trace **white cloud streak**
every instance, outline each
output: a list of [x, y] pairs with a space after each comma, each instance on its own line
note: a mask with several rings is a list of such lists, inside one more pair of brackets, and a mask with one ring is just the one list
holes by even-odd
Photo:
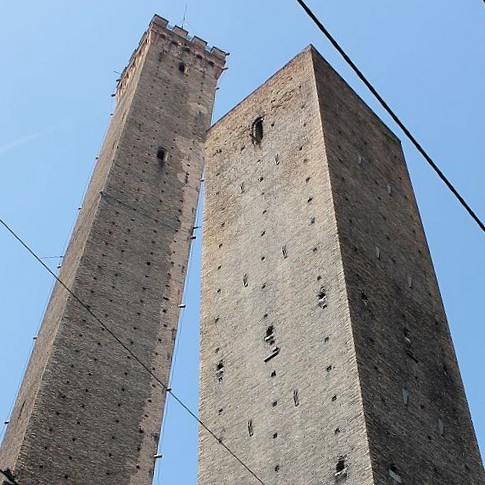
[[52, 126], [53, 127], [48, 128], [32, 134], [22, 137], [15, 141], [0, 146], [0, 156], [7, 152], [19, 147], [30, 143], [36, 139], [51, 132], [55, 131], [56, 127]]

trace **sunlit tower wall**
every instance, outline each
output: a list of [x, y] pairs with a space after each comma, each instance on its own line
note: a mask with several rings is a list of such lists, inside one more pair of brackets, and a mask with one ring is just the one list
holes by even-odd
[[[399, 140], [313, 48], [309, 47], [210, 129], [206, 149], [206, 188], [203, 247], [200, 418], [265, 484], [428, 485], [485, 485], [483, 468], [437, 282]], [[257, 481], [214, 439], [201, 428], [199, 450], [199, 485], [252, 483]]]
[[[170, 28], [166, 20], [155, 16], [119, 81], [116, 93], [117, 105], [62, 266], [59, 277], [163, 383], [168, 381], [193, 229], [203, 162], [203, 146], [210, 123], [217, 80], [223, 70], [226, 53], [216, 48], [208, 49], [206, 42], [178, 27]], [[150, 375], [62, 286], [56, 284], [0, 452], [0, 469], [11, 469], [19, 484], [97, 483], [151, 485], [165, 396], [164, 390]]]

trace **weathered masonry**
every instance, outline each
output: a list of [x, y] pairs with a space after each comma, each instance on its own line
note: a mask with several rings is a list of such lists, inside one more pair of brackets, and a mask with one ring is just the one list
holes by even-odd
[[[166, 20], [155, 16], [119, 81], [116, 95], [118, 103], [60, 273], [60, 278], [110, 330], [165, 383], [168, 379], [193, 227], [203, 161], [203, 145], [210, 122], [217, 80], [223, 69], [226, 54], [217, 48], [208, 49], [206, 42], [196, 37], [189, 38], [186, 31], [178, 27], [169, 28]], [[118, 485], [151, 485], [165, 392], [117, 341], [63, 287], [56, 285], [0, 452], [0, 469], [9, 468], [20, 484], [100, 483]]]
[[[202, 419], [266, 484], [427, 485], [485, 485], [483, 468], [435, 275], [399, 140], [310, 46], [212, 128], [206, 146], [206, 193], [203, 258], [202, 345], [200, 409]], [[212, 438], [200, 430], [199, 485], [252, 483], [252, 477]]]

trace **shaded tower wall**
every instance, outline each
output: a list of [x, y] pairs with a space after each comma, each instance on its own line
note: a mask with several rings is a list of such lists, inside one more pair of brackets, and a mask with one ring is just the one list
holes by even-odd
[[[370, 485], [484, 483], [483, 470], [436, 281], [399, 141], [330, 67], [310, 46], [212, 128], [206, 144], [206, 196], [204, 218], [200, 417], [266, 484], [287, 483]], [[249, 483], [253, 479], [218, 443], [201, 429], [199, 449], [199, 485]]]
[[[203, 145], [210, 122], [217, 80], [224, 66], [225, 53], [215, 48], [208, 50], [205, 42], [199, 38], [188, 39], [186, 31], [177, 27], [170, 29], [166, 20], [155, 16], [120, 79], [116, 94], [118, 102], [60, 272], [60, 278], [163, 383], [168, 380], [198, 195], [203, 159]], [[0, 452], [0, 468], [10, 468], [20, 483], [48, 484], [98, 482], [114, 484], [151, 484], [165, 397], [165, 392], [143, 368], [59, 283], [54, 289]]]
[[400, 483], [391, 476], [400, 476], [403, 483], [444, 484], [485, 483], [482, 463], [438, 285], [400, 142], [393, 134], [319, 55], [315, 53], [314, 61], [325, 143], [350, 309], [354, 339], [374, 473], [376, 484]]

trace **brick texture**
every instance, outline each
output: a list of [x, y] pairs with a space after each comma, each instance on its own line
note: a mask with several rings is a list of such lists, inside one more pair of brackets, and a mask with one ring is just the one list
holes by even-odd
[[[200, 414], [203, 421], [267, 484], [363, 485], [412, 484], [440, 485], [485, 484], [484, 473], [429, 252], [398, 139], [310, 46], [221, 120], [210, 130], [206, 146], [206, 195], [204, 217]], [[202, 428], [199, 449], [199, 485], [258, 483]], [[260, 130], [252, 124], [262, 118], [262, 141]]]
[[[200, 38], [189, 39], [181, 28], [169, 29], [164, 19], [155, 17], [122, 75], [117, 92], [118, 105], [114, 114], [60, 273], [61, 280], [165, 383], [168, 379], [199, 190], [205, 135], [210, 123], [216, 83], [224, 65], [225, 54], [217, 49], [208, 50]], [[0, 468], [11, 468], [19, 483], [42, 485], [68, 483], [90, 483], [151, 485], [165, 394], [159, 385], [67, 291], [56, 284], [0, 453]]]

